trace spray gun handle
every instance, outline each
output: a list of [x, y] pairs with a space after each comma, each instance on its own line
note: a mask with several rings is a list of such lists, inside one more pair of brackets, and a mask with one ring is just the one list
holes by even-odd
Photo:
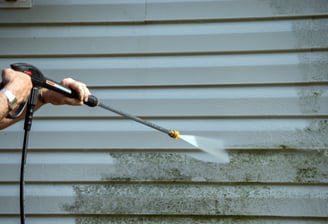
[[[15, 64], [11, 64], [11, 68], [14, 70], [22, 72], [30, 76], [34, 87], [41, 87], [49, 89], [55, 91], [64, 95], [71, 98], [78, 98], [78, 96], [77, 92], [60, 84], [59, 83], [45, 77], [39, 69], [32, 65], [25, 63], [13, 63]], [[93, 107], [97, 106], [99, 102], [98, 101], [97, 97], [90, 95], [87, 102], [85, 102], [85, 104], [91, 107]]]

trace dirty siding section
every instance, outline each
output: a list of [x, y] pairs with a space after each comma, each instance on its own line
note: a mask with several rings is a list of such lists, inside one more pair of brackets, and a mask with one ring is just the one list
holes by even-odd
[[[65, 77], [72, 77], [87, 83], [93, 93], [104, 103], [146, 119], [167, 128], [178, 129], [181, 133], [222, 139], [231, 159], [229, 164], [218, 164], [213, 157], [181, 141], [175, 141], [156, 131], [98, 108], [59, 106], [47, 105], [36, 112], [32, 128], [26, 175], [26, 201], [27, 223], [97, 224], [114, 223], [178, 223], [328, 223], [328, 0], [232, 0], [228, 1], [156, 0], [66, 1], [34, 0], [31, 8], [0, 8], [0, 64], [3, 69], [13, 62], [28, 62], [40, 68], [46, 76], [58, 81]], [[0, 224], [19, 223], [19, 190], [18, 185], [21, 147], [23, 138], [22, 122], [0, 132]]]

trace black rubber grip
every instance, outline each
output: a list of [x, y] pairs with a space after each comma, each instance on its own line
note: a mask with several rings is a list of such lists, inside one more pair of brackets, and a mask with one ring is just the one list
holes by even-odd
[[97, 98], [98, 97], [96, 97], [92, 95], [91, 94], [88, 98], [88, 101], [83, 104], [85, 104], [91, 107], [93, 107], [98, 106], [99, 102]]

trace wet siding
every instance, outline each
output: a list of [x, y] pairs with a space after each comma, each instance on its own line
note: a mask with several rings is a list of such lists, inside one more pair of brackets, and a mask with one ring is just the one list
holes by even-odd
[[[98, 108], [58, 106], [48, 105], [36, 112], [32, 128], [26, 175], [26, 201], [27, 223], [61, 223], [65, 224], [124, 223], [327, 223], [328, 217], [328, 2], [324, 0], [291, 0], [171, 1], [151, 0], [93, 1], [89, 4], [82, 1], [34, 1], [31, 9], [0, 9], [0, 66], [7, 67], [11, 62], [23, 61], [37, 65], [50, 79], [59, 80], [68, 76], [84, 81], [101, 101], [170, 129], [179, 129], [181, 133], [211, 137], [223, 140], [231, 159], [230, 164], [219, 164], [210, 156], [181, 141], [175, 141], [156, 131]], [[23, 137], [22, 122], [0, 132], [0, 224], [19, 223], [18, 187], [20, 155]]]

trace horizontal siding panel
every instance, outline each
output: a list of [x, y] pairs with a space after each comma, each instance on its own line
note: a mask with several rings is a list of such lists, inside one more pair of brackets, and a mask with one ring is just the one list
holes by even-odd
[[[211, 88], [194, 88], [136, 89], [115, 89], [111, 91], [93, 91], [93, 94], [104, 104], [138, 116], [155, 117], [177, 117], [210, 116], [218, 117], [222, 116], [227, 117], [264, 116], [286, 116], [309, 115], [326, 115], [328, 112], [328, 97], [327, 86], [313, 86], [309, 87], [261, 87]], [[44, 108], [35, 114], [41, 117], [91, 117], [112, 117], [117, 115], [101, 108], [59, 107], [49, 106]]]
[[294, 0], [279, 1], [275, 0], [266, 0], [262, 1], [250, 0], [251, 1], [238, 0], [228, 1], [230, 0], [218, 1], [213, 0], [199, 1], [181, 1], [168, 2], [164, 0], [149, 0], [147, 6], [147, 19], [152, 20], [180, 20], [211, 19], [243, 19], [277, 17], [282, 17], [286, 16], [290, 17], [294, 16], [317, 15], [321, 14], [326, 15], [328, 11], [328, 7], [326, 1], [322, 0], [317, 1], [305, 0], [298, 1]]
[[229, 19], [244, 19], [282, 17], [317, 16], [326, 15], [328, 11], [328, 7], [325, 0], [292, 0], [278, 1], [266, 0], [260, 1], [252, 0], [246, 1], [242, 0], [224, 1], [207, 0], [200, 2], [191, 0], [183, 1], [145, 0], [131, 0], [117, 1], [119, 0], [104, 1], [98, 0], [91, 3], [80, 1], [69, 2], [65, 1], [56, 1], [56, 3], [50, 0], [34, 0], [32, 8], [25, 10], [10, 11], [0, 10], [0, 21], [3, 23], [84, 23], [100, 23], [133, 22], [191, 20], [199, 19], [204, 20]]
[[[189, 182], [248, 183], [309, 183], [328, 184], [328, 168], [326, 164], [328, 163], [328, 150], [314, 151], [313, 152], [281, 151], [274, 150], [265, 152], [261, 151], [252, 151], [240, 152], [230, 151], [229, 153], [231, 160], [229, 164], [220, 164], [212, 161], [206, 160], [206, 156], [201, 153], [155, 153], [139, 152], [135, 153], [119, 152], [95, 152], [91, 149], [88, 153], [84, 152], [59, 152], [32, 152], [28, 155], [26, 175], [26, 181], [29, 183], [40, 182], [65, 182], [69, 183], [80, 182], [87, 182], [106, 183], [110, 181], [140, 181], [159, 182], [176, 181]], [[9, 182], [18, 182], [19, 178], [20, 160], [20, 153], [16, 152], [2, 153], [0, 169], [0, 182], [4, 183]]]
[[[177, 217], [167, 216], [162, 215], [158, 217], [143, 215], [145, 216], [137, 215], [121, 216], [117, 215], [104, 217], [100, 215], [101, 216], [96, 217], [91, 215], [89, 216], [84, 215], [83, 217], [78, 216], [77, 215], [75, 219], [70, 217], [60, 217], [61, 224], [74, 224], [77, 222], [83, 223], [112, 224], [119, 224], [123, 223], [130, 224], [141, 224], [145, 223], [152, 224], [164, 223], [177, 224], [193, 223], [202, 224], [243, 224], [248, 222], [254, 224], [279, 224], [283, 223], [294, 224], [326, 224], [326, 219], [310, 218], [294, 218], [292, 219], [289, 217], [286, 218], [282, 217], [271, 219], [273, 218], [259, 217], [244, 217], [240, 218], [236, 217], [206, 217], [192, 216], [192, 215], [185, 217], [181, 216]], [[58, 224], [58, 216], [52, 217], [48, 215], [46, 218], [42, 217], [38, 217], [30, 216], [27, 219], [29, 222], [37, 224]], [[15, 218], [0, 218], [0, 224], [18, 224], [18, 216]]]
[[30, 63], [38, 67], [43, 72], [45, 76], [58, 81], [69, 76], [87, 83], [91, 87], [123, 87], [138, 86], [142, 87], [167, 85], [172, 86], [180, 85], [184, 86], [189, 85], [248, 85], [271, 84], [289, 84], [315, 82], [328, 82], [328, 77], [326, 72], [328, 69], [328, 56], [327, 52], [312, 52], [310, 53], [290, 53], [260, 54], [214, 55], [173, 56], [133, 57], [118, 57], [56, 58], [54, 61], [47, 58], [29, 58], [1, 59], [0, 63], [1, 67], [7, 67], [14, 62], [25, 62]]
[[[241, 218], [221, 217], [218, 218], [216, 217], [207, 218], [194, 216], [184, 217], [174, 217], [168, 216], [168, 217], [161, 215], [161, 217], [147, 216], [148, 215], [142, 216], [139, 215], [135, 217], [131, 215], [127, 217], [125, 216], [109, 216], [105, 217], [99, 216], [100, 217], [90, 216], [83, 216], [83, 218], [76, 216], [76, 219], [64, 217], [60, 217], [61, 224], [74, 224], [79, 221], [88, 223], [107, 224], [109, 223], [114, 224], [119, 224], [123, 223], [132, 224], [144, 224], [142, 223], [155, 224], [165, 222], [172, 224], [183, 224], [187, 223], [208, 224], [242, 224], [246, 222], [250, 222], [253, 224], [279, 224], [283, 223], [296, 224], [326, 224], [325, 219], [318, 220], [317, 218], [298, 219], [296, 218], [293, 219], [289, 218], [281, 218], [283, 217], [272, 219], [268, 218], [246, 217]], [[47, 218], [39, 217], [35, 218], [30, 216], [27, 219], [29, 222], [37, 224], [58, 224], [58, 216], [53, 217], [47, 216]], [[0, 218], [0, 224], [18, 224], [18, 217], [14, 218]]]
[[[220, 223], [234, 223], [238, 224], [240, 223], [251, 222], [255, 224], [274, 224], [284, 222], [294, 224], [309, 224], [313, 223], [320, 224], [325, 224], [327, 221], [318, 221], [317, 219], [297, 220], [292, 220], [289, 218], [281, 218], [278, 220], [271, 220], [263, 218], [243, 218], [242, 220], [239, 218], [213, 218], [207, 219], [194, 217], [180, 217], [174, 218], [161, 216], [161, 218], [151, 217], [145, 216], [131, 217], [133, 216], [125, 217], [105, 217], [84, 216], [83, 220], [90, 223], [105, 224], [109, 223], [114, 224], [119, 224], [123, 222], [130, 224], [148, 223], [151, 224], [159, 223], [164, 221], [168, 222], [172, 224], [182, 224], [190, 222], [196, 222], [199, 224], [207, 223], [205, 224]], [[40, 224], [46, 223], [51, 224], [58, 224], [58, 217], [52, 218], [54, 217], [40, 218], [30, 217], [26, 219], [31, 223]], [[18, 217], [13, 218], [0, 218], [0, 224], [19, 224]], [[76, 223], [74, 218], [68, 218], [60, 217], [61, 224], [74, 224]], [[78, 217], [76, 217], [77, 220], [82, 220]]]
[[[75, 219], [70, 217], [60, 217], [61, 224], [76, 224], [76, 222], [85, 223], [110, 224], [119, 224], [123, 223], [130, 224], [141, 224], [145, 223], [152, 224], [162, 223], [164, 222], [172, 224], [183, 224], [187, 223], [208, 224], [244, 224], [245, 222], [249, 222], [253, 224], [279, 224], [283, 223], [296, 224], [326, 224], [326, 219], [310, 218], [301, 218], [303, 219], [295, 218], [291, 219], [290, 217], [285, 218], [281, 217], [272, 219], [263, 217], [245, 217], [241, 218], [225, 217], [200, 217], [190, 215], [186, 217], [178, 217], [166, 216], [162, 215], [158, 217], [144, 215], [144, 216], [139, 215], [135, 216], [131, 215], [127, 216], [117, 216], [119, 215], [109, 216], [105, 217], [101, 216], [96, 217], [91, 215], [89, 216], [84, 215], [83, 217], [78, 216], [77, 215]], [[27, 218], [27, 221], [37, 224], [58, 224], [58, 216], [52, 217], [48, 215], [46, 218], [42, 217], [32, 217]], [[18, 224], [18, 217], [14, 218], [0, 218], [0, 224]]]
[[1, 31], [5, 34], [0, 36], [0, 40], [3, 45], [0, 51], [2, 57], [14, 56], [71, 55], [116, 55], [137, 54], [202, 53], [258, 51], [280, 51], [319, 48], [327, 48], [326, 35], [328, 31], [327, 19], [310, 20], [260, 22], [218, 23], [199, 24], [197, 23], [191, 24], [179, 24], [149, 25], [145, 26], [139, 25], [119, 27], [101, 26], [69, 26], [65, 27], [47, 26], [36, 28], [34, 33], [29, 32], [30, 27], [3, 27]]
[[[58, 224], [58, 220], [60, 220], [60, 223], [63, 224], [76, 224], [75, 219], [74, 217], [56, 216], [50, 216], [50, 215], [46, 217], [30, 217], [32, 216], [26, 217], [25, 221], [26, 223], [41, 224], [47, 223], [48, 224]], [[0, 224], [19, 224], [20, 220], [18, 215], [12, 215], [12, 217], [7, 217], [9, 216], [3, 217], [2, 218], [0, 214]]]
[[[50, 186], [42, 185], [27, 185], [26, 192], [26, 214], [65, 214], [69, 213], [84, 214], [149, 214], [210, 215], [232, 215], [237, 214], [247, 216], [262, 215], [260, 216], [317, 217], [326, 217], [328, 209], [328, 188], [324, 186], [275, 186], [247, 185], [243, 186], [207, 185], [193, 185], [173, 184], [170, 186], [158, 184], [149, 184], [145, 185], [135, 184], [112, 184], [104, 185], [91, 184], [87, 185], [76, 185], [74, 187], [67, 185], [54, 185]], [[2, 201], [0, 207], [1, 214], [17, 214], [18, 210], [18, 206], [17, 191], [15, 185], [4, 185], [0, 187], [0, 192], [8, 192], [4, 195], [0, 195]]]
[[[163, 127], [179, 130], [183, 134], [210, 137], [222, 140], [227, 148], [255, 149], [274, 148], [282, 148], [314, 150], [327, 148], [328, 143], [327, 134], [327, 119], [309, 119], [304, 118], [292, 119], [254, 119], [183, 119], [178, 122], [175, 120], [148, 120]], [[34, 121], [33, 126], [33, 130], [30, 135], [30, 141], [29, 146], [31, 149], [60, 150], [105, 149], [120, 150], [124, 149], [135, 150], [157, 150], [178, 149], [182, 150], [189, 149], [194, 149], [194, 147], [182, 141], [176, 141], [169, 138], [164, 134], [135, 122], [126, 120], [80, 120], [65, 120], [61, 122], [57, 120]], [[1, 145], [0, 150], [17, 149], [21, 148], [23, 137], [22, 125], [18, 124], [5, 131], [0, 132], [0, 139]]]
[[65, 1], [33, 0], [32, 8], [24, 10], [0, 10], [0, 23], [10, 24], [13, 23], [59, 23], [89, 23], [96, 22], [94, 23], [105, 22], [130, 22], [143, 21], [145, 18], [145, 6], [144, 4], [145, 0], [113, 0], [109, 1], [95, 0], [91, 2], [81, 1], [69, 2]]

